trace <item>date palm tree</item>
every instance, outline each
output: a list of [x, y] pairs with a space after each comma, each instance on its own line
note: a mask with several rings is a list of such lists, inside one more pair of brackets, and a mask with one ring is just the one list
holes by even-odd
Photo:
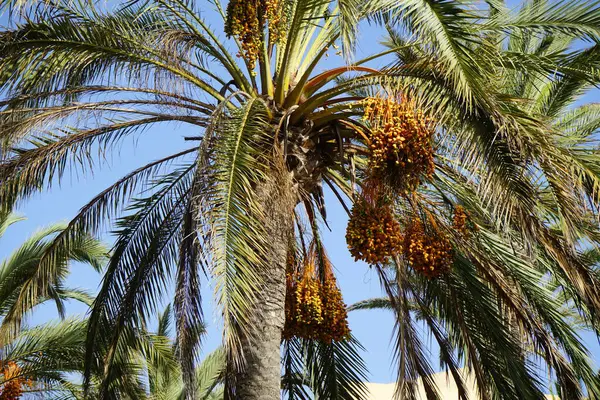
[[[0, 33], [0, 135], [2, 146], [0, 205], [10, 205], [56, 183], [70, 169], [84, 175], [101, 166], [123, 139], [158, 124], [187, 124], [198, 130], [197, 144], [132, 171], [93, 198], [53, 241], [53, 248], [67, 251], [82, 233], [98, 232], [105, 220], [117, 218], [117, 239], [101, 290], [93, 306], [88, 333], [88, 381], [96, 359], [103, 358], [105, 379], [110, 376], [128, 332], [152, 315], [171, 274], [176, 282], [177, 348], [189, 399], [195, 396], [193, 369], [201, 323], [200, 278], [203, 271], [211, 278], [223, 321], [226, 359], [225, 392], [230, 398], [273, 399], [280, 398], [281, 343], [286, 321], [286, 292], [292, 303], [299, 268], [307, 288], [331, 284], [331, 272], [319, 234], [319, 221], [327, 219], [322, 186], [326, 185], [352, 216], [348, 237], [352, 254], [373, 264], [396, 317], [396, 354], [398, 362], [398, 392], [414, 399], [416, 378], [422, 376], [428, 398], [440, 398], [429, 376], [432, 369], [413, 317], [418, 311], [441, 346], [441, 363], [462, 388], [461, 362], [473, 369], [481, 398], [540, 398], [540, 370], [529, 356], [532, 348], [557, 377], [562, 398], [581, 399], [584, 385], [591, 391], [598, 391], [582, 345], [556, 306], [572, 302], [596, 331], [600, 304], [600, 281], [596, 267], [581, 256], [598, 244], [599, 159], [589, 128], [584, 139], [554, 121], [555, 113], [598, 81], [600, 4], [586, 1], [531, 2], [512, 13], [501, 0], [483, 4], [446, 0], [310, 0], [220, 1], [162, 0], [131, 1], [106, 7], [90, 2], [51, 0], [0, 0], [0, 6], [13, 12], [14, 24]], [[362, 365], [350, 336], [320, 341], [310, 329], [284, 340], [285, 389], [290, 397], [308, 397], [307, 386], [319, 398], [361, 398]], [[353, 56], [359, 24], [366, 21], [387, 28], [389, 47], [360, 60]], [[229, 42], [205, 20], [202, 6], [214, 8]], [[49, 285], [28, 287], [28, 301], [49, 295]], [[43, 257], [39, 273], [52, 276], [51, 257]], [[343, 57], [336, 66], [325, 59], [338, 46]], [[574, 123], [595, 125], [593, 112]], [[110, 378], [99, 389], [108, 397]], [[531, 98], [543, 88], [539, 105]]]
[[[68, 250], [54, 249], [52, 245], [54, 239], [64, 231], [66, 224], [57, 223], [38, 230], [26, 240], [5, 259], [0, 262], [0, 345], [4, 346], [13, 340], [26, 322], [23, 318], [29, 315], [36, 306], [48, 301], [55, 302], [58, 314], [61, 318], [65, 317], [65, 300], [69, 299], [86, 302], [90, 301], [90, 295], [83, 290], [66, 287], [66, 281], [72, 262], [81, 262], [87, 264], [97, 271], [101, 270], [108, 257], [108, 250], [102, 243], [88, 235], [80, 235]], [[10, 226], [24, 219], [24, 217], [8, 212], [0, 212], [0, 240]], [[45, 266], [41, 261], [46, 257], [52, 257], [51, 267], [54, 273], [51, 277], [39, 272]], [[31, 288], [41, 286], [46, 287], [45, 296], [39, 296], [32, 302], [29, 297]]]
[[[81, 235], [67, 251], [57, 251], [51, 255], [53, 239], [66, 228], [66, 224], [54, 224], [37, 231], [28, 238], [5, 259], [0, 262], [0, 368], [2, 372], [0, 379], [0, 398], [11, 399], [9, 392], [14, 396], [18, 396], [30, 380], [32, 390], [35, 382], [60, 382], [57, 365], [61, 365], [63, 373], [70, 371], [66, 364], [75, 362], [71, 358], [73, 354], [69, 345], [72, 320], [64, 320], [57, 325], [29, 328], [25, 318], [44, 302], [54, 302], [59, 316], [65, 318], [65, 300], [76, 300], [87, 304], [91, 303], [92, 297], [85, 291], [68, 287], [65, 282], [72, 262], [84, 262], [99, 272], [108, 258], [108, 249], [99, 241], [87, 235]], [[21, 221], [25, 218], [7, 211], [0, 213], [0, 241], [8, 228], [13, 224]], [[40, 296], [30, 303], [27, 299], [28, 291], [31, 286], [47, 286], [46, 296]], [[49, 277], [39, 274], [43, 257], [53, 257], [51, 266], [56, 274]], [[53, 362], [53, 369], [38, 362], [42, 354]], [[48, 352], [42, 353], [42, 348], [49, 343], [54, 350], [51, 357]], [[24, 364], [37, 364], [33, 369]], [[85, 329], [75, 333], [85, 335]], [[80, 328], [85, 328], [85, 323], [80, 323]], [[84, 364], [80, 362], [79, 371]]]
[[[83, 374], [86, 349], [87, 320], [77, 318], [69, 318], [64, 320], [45, 324], [25, 329], [9, 344], [2, 349], [3, 365], [13, 365], [12, 373], [0, 376], [2, 388], [19, 381], [19, 391], [24, 394], [39, 395], [46, 399], [91, 399], [100, 398], [100, 389], [104, 380], [101, 359], [96, 365], [100, 367], [94, 370], [90, 389], [85, 396], [80, 380], [72, 379]], [[127, 345], [117, 357], [116, 372], [111, 378], [109, 394], [113, 398], [137, 400], [184, 399], [184, 393], [182, 376], [171, 339], [167, 336], [169, 332], [171, 312], [168, 308], [159, 318], [157, 332], [153, 333], [141, 330], [129, 336]], [[224, 352], [219, 348], [205, 357], [195, 370], [198, 400], [217, 400], [223, 398], [221, 383], [224, 369]]]
[[[64, 284], [72, 262], [85, 262], [100, 272], [108, 259], [109, 251], [100, 241], [82, 234], [66, 254], [59, 254], [54, 258], [57, 275], [49, 284], [49, 294], [47, 298], [39, 298], [32, 308], [25, 310], [24, 316], [34, 311], [34, 307], [48, 301], [54, 302], [62, 320], [28, 328], [26, 321], [16, 321], [6, 317], [23, 306], [21, 298], [27, 284], [40, 284], [35, 281], [40, 261], [50, 250], [54, 237], [65, 229], [65, 224], [55, 224], [37, 231], [22, 244], [6, 259], [0, 263], [0, 314], [2, 338], [1, 357], [0, 398], [9, 398], [4, 389], [16, 381], [24, 393], [43, 393], [44, 398], [78, 399], [83, 397], [81, 385], [71, 381], [69, 374], [83, 374], [86, 349], [87, 320], [71, 317], [65, 319], [65, 300], [77, 300], [89, 306], [93, 304], [94, 298], [84, 290], [69, 288]], [[183, 398], [183, 381], [172, 342], [169, 338], [173, 311], [169, 307], [159, 316], [156, 334], [144, 331], [128, 335], [128, 341], [118, 358], [110, 387], [114, 397], [137, 399], [172, 399]], [[198, 399], [211, 400], [222, 398], [219, 389], [224, 363], [224, 352], [219, 349], [205, 358], [195, 371]], [[0, 240], [8, 228], [25, 218], [13, 213], [1, 213], [0, 218]], [[94, 374], [95, 387], [103, 381], [102, 360], [96, 360]], [[11, 365], [15, 366], [8, 377], [4, 369]], [[144, 384], [144, 377], [149, 377], [149, 385]]]

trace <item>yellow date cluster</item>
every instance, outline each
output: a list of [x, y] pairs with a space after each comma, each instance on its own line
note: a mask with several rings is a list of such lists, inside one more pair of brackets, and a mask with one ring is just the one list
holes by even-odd
[[225, 33], [230, 37], [234, 36], [238, 38], [242, 48], [242, 56], [246, 59], [252, 69], [255, 67], [261, 47], [263, 44], [263, 31], [268, 21], [268, 31], [272, 42], [279, 41], [283, 36], [283, 26], [285, 14], [283, 8], [283, 0], [230, 0], [227, 9], [227, 15], [225, 25]]
[[420, 220], [415, 218], [406, 227], [402, 252], [410, 265], [414, 270], [430, 278], [435, 278], [449, 271], [452, 264], [453, 258], [452, 246], [449, 240], [439, 233], [426, 233]]
[[346, 239], [350, 253], [357, 260], [361, 260], [371, 264], [380, 264], [388, 262], [389, 258], [399, 253], [401, 249], [402, 238], [400, 226], [393, 214], [391, 207], [387, 205], [377, 205], [363, 198], [354, 203], [346, 233]]
[[285, 309], [286, 319], [283, 334], [283, 339], [290, 339], [294, 337], [316, 340], [327, 343], [349, 339], [350, 331], [347, 319], [346, 305], [343, 301], [341, 292], [337, 285], [335, 277], [331, 271], [325, 271], [325, 278], [323, 282], [315, 276], [314, 265], [306, 265], [302, 275], [288, 270], [286, 284], [286, 300]]
[[390, 179], [402, 189], [413, 190], [420, 184], [423, 176], [432, 176], [434, 168], [433, 130], [424, 114], [407, 102], [398, 102], [392, 98], [369, 97], [363, 101], [364, 111], [363, 119], [370, 123], [369, 147], [370, 151], [370, 165], [374, 175]]

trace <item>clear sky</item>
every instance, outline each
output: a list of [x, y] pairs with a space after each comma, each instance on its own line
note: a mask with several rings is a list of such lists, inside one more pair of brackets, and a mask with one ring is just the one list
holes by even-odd
[[[50, 191], [35, 196], [16, 211], [27, 216], [28, 220], [12, 227], [0, 242], [0, 259], [6, 256], [31, 233], [39, 227], [58, 221], [67, 221], [96, 194], [130, 171], [148, 162], [191, 146], [183, 140], [184, 136], [199, 135], [197, 131], [184, 124], [161, 124], [125, 141], [119, 152], [113, 154], [109, 167], [99, 169], [91, 176], [67, 175], [61, 187], [56, 186]], [[338, 280], [343, 292], [346, 303], [351, 304], [360, 300], [380, 295], [379, 283], [375, 273], [365, 263], [354, 263], [347, 250], [344, 236], [348, 217], [331, 194], [327, 194], [330, 231], [323, 226], [323, 234], [329, 255], [336, 269]], [[394, 378], [390, 340], [392, 336], [393, 321], [390, 313], [378, 311], [362, 311], [350, 313], [350, 325], [354, 334], [367, 350], [363, 355], [371, 372], [370, 380], [376, 382], [392, 382]], [[203, 291], [206, 321], [209, 325], [209, 332], [204, 342], [204, 348], [208, 351], [220, 344], [220, 333], [217, 316], [212, 303], [212, 288], [205, 285]], [[100, 282], [100, 276], [87, 267], [75, 264], [68, 282], [71, 286], [96, 291]], [[361, 30], [358, 54], [372, 54], [377, 48], [381, 32], [365, 25], [365, 29]], [[56, 317], [54, 310], [48, 305], [40, 308], [29, 322], [36, 324]], [[600, 349], [595, 338], [587, 333], [586, 338], [597, 362], [600, 358]], [[86, 309], [82, 305], [70, 304], [69, 312], [83, 314]], [[207, 10], [206, 16], [213, 27], [219, 27], [221, 23], [212, 18], [213, 13]], [[338, 65], [342, 61], [333, 51], [327, 64], [334, 63]], [[113, 237], [107, 232], [101, 238], [112, 245]], [[0, 25], [7, 24], [7, 19], [4, 15], [0, 20]], [[599, 101], [595, 95], [585, 99], [591, 101]], [[432, 364], [436, 368], [439, 363], [434, 360]], [[165, 302], [172, 300], [166, 296]]]

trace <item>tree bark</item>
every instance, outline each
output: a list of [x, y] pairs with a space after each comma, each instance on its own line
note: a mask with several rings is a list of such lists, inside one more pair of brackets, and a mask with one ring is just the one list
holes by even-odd
[[266, 217], [265, 225], [269, 246], [269, 268], [257, 270], [261, 278], [262, 286], [252, 315], [250, 316], [252, 335], [242, 340], [242, 350], [245, 361], [244, 370], [236, 375], [236, 398], [242, 400], [276, 400], [281, 398], [281, 340], [285, 319], [286, 264], [289, 240], [293, 232], [293, 212], [296, 198], [288, 178], [278, 179], [274, 183], [261, 185], [256, 191], [261, 200]]

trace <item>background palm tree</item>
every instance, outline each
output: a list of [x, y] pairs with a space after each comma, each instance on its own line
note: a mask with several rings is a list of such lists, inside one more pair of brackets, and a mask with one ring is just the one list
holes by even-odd
[[[7, 387], [14, 386], [18, 390], [45, 389], [38, 384], [67, 384], [63, 374], [74, 371], [81, 371], [84, 362], [77, 363], [71, 343], [78, 340], [83, 344], [86, 324], [82, 321], [66, 320], [58, 324], [29, 328], [23, 318], [31, 314], [37, 306], [48, 301], [54, 302], [60, 317], [65, 318], [65, 300], [77, 300], [91, 305], [92, 297], [84, 291], [67, 287], [65, 283], [72, 262], [84, 262], [99, 272], [108, 258], [108, 249], [100, 242], [87, 235], [81, 235], [69, 250], [65, 252], [55, 251], [51, 245], [55, 237], [66, 228], [66, 224], [55, 224], [39, 230], [29, 237], [7, 259], [0, 261], [0, 339], [1, 343], [0, 358], [2, 363], [3, 373], [0, 384], [2, 396], [8, 396]], [[9, 226], [25, 218], [8, 212], [0, 212], [0, 241]], [[40, 283], [41, 260], [45, 257], [52, 257], [51, 267], [56, 274]], [[47, 295], [38, 297], [34, 303], [26, 300], [30, 286], [47, 286]]]
[[[227, 395], [247, 399], [275, 399], [280, 397], [280, 344], [285, 322], [286, 267], [306, 270], [315, 266], [321, 284], [332, 283], [318, 230], [320, 219], [326, 219], [322, 186], [327, 185], [349, 212], [348, 200], [356, 202], [354, 217], [376, 183], [404, 234], [396, 239], [433, 240], [449, 260], [446, 273], [432, 278], [409, 247], [392, 258], [373, 263], [395, 315], [399, 391], [408, 398], [414, 395], [416, 378], [421, 375], [429, 398], [437, 398], [437, 390], [427, 377], [432, 371], [410, 307], [417, 307], [442, 349], [441, 361], [461, 387], [460, 363], [474, 370], [481, 398], [540, 398], [540, 371], [527, 355], [532, 347], [557, 376], [562, 398], [582, 398], [581, 380], [591, 391], [597, 390], [586, 353], [562, 314], [554, 312], [564, 301], [572, 302], [595, 330], [600, 302], [598, 271], [578, 254], [597, 245], [598, 153], [589, 143], [573, 142], [573, 134], [553, 121], [567, 99], [596, 84], [600, 11], [597, 2], [527, 2], [520, 13], [510, 13], [501, 1], [491, 1], [479, 10], [459, 1], [338, 0], [230, 1], [226, 7], [211, 1], [243, 58], [239, 62], [199, 13], [200, 3], [183, 0], [154, 0], [124, 3], [109, 9], [83, 2], [0, 0], [2, 6], [27, 16], [0, 34], [0, 90], [4, 95], [0, 117], [2, 148], [0, 203], [4, 207], [60, 180], [68, 166], [87, 173], [105, 160], [95, 154], [109, 152], [125, 137], [166, 121], [190, 124], [199, 130], [198, 145], [138, 168], [95, 197], [53, 241], [52, 248], [68, 252], [82, 232], [95, 233], [105, 218], [119, 216], [116, 245], [91, 316], [88, 334], [87, 376], [90, 381], [95, 360], [103, 360], [105, 376], [99, 394], [106, 397], [126, 336], [153, 314], [170, 272], [176, 277], [177, 348], [188, 398], [194, 398], [193, 370], [201, 324], [200, 275], [203, 270], [212, 278], [223, 317]], [[328, 342], [296, 337], [284, 343], [289, 396], [304, 396], [297, 371], [308, 371], [313, 390], [322, 398], [360, 397], [362, 368], [352, 339]], [[400, 108], [426, 126], [425, 155], [435, 155], [426, 166], [402, 159], [428, 173], [409, 175], [388, 165], [397, 175], [374, 177], [374, 139], [378, 128], [376, 103]], [[390, 48], [360, 61], [351, 58], [359, 22], [366, 19], [388, 27]], [[41, 258], [40, 286], [29, 287], [22, 310], [50, 293], [51, 257]], [[315, 75], [329, 49], [340, 44], [346, 62]], [[531, 93], [545, 90], [540, 105], [532, 105]], [[317, 256], [307, 258], [309, 243], [313, 243]], [[572, 45], [582, 40], [592, 44], [582, 48]], [[390, 53], [399, 57], [389, 65]]]
[[[65, 317], [65, 299], [72, 299], [88, 303], [92, 300], [90, 295], [84, 291], [67, 287], [65, 283], [72, 262], [81, 262], [89, 265], [98, 272], [102, 270], [103, 265], [108, 259], [108, 250], [102, 243], [88, 235], [81, 235], [73, 242], [73, 246], [66, 251], [58, 250], [52, 247], [53, 240], [65, 230], [67, 224], [55, 224], [39, 230], [32, 235], [7, 258], [0, 263], [0, 344], [5, 345], [15, 338], [24, 324], [23, 317], [31, 313], [35, 307], [47, 301], [53, 301], [61, 318]], [[8, 226], [25, 219], [13, 213], [3, 211], [0, 215], [0, 241]], [[52, 263], [50, 267], [55, 275], [41, 277], [41, 269], [46, 266], [40, 262], [45, 258], [52, 258]], [[31, 290], [38, 287], [46, 287], [46, 295], [37, 297], [34, 302], [29, 299]]]
[[[184, 399], [186, 393], [181, 370], [177, 364], [176, 349], [171, 342], [171, 355], [173, 363], [177, 368], [173, 369], [168, 365], [155, 358], [146, 357], [144, 361], [146, 365], [145, 368], [148, 372], [149, 390], [149, 399]], [[222, 348], [218, 348], [205, 357], [195, 370], [196, 399], [205, 400], [216, 400], [223, 399], [223, 386], [225, 367], [225, 354]], [[166, 338], [170, 338], [173, 319], [173, 311], [170, 304], [159, 317], [156, 336]]]
[[[85, 396], [80, 380], [75, 379], [83, 374], [86, 349], [87, 320], [70, 318], [59, 322], [53, 322], [23, 330], [14, 341], [2, 349], [4, 364], [16, 363], [18, 372], [3, 380], [3, 386], [20, 379], [23, 393], [35, 394], [39, 393], [45, 399], [93, 399], [100, 398], [100, 392], [104, 379], [102, 360], [98, 360], [98, 368], [94, 370], [91, 387]], [[116, 357], [115, 372], [119, 372], [111, 377], [109, 395], [113, 398], [140, 400], [180, 399], [184, 396], [182, 376], [171, 339], [167, 336], [169, 328], [170, 308], [159, 319], [158, 333], [141, 331], [128, 336], [128, 342]], [[221, 385], [225, 363], [222, 348], [208, 354], [196, 369], [197, 400], [214, 400], [223, 398]]]

